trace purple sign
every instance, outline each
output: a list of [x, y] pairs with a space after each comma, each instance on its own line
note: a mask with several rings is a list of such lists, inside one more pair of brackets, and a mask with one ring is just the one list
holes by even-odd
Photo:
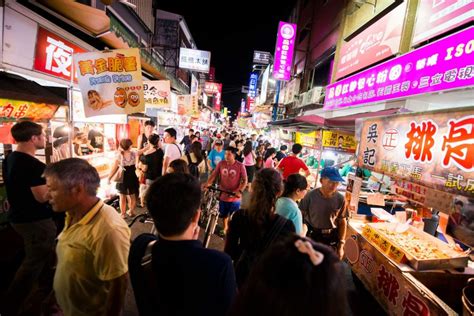
[[471, 27], [443, 39], [376, 66], [328, 86], [324, 109], [333, 109], [405, 97], [419, 94], [439, 91], [474, 85], [474, 27]]
[[291, 76], [291, 72], [293, 55], [296, 36], [296, 32], [297, 28], [296, 24], [294, 24], [283, 22], [279, 22], [278, 32], [277, 39], [277, 43], [275, 51], [275, 55], [273, 73], [273, 77], [278, 80], [290, 80]]

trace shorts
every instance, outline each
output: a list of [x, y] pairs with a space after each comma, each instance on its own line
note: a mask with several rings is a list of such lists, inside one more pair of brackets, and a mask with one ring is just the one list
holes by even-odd
[[219, 204], [219, 209], [220, 217], [226, 218], [230, 216], [235, 212], [240, 209], [240, 205], [241, 203], [240, 201], [230, 202], [220, 201]]
[[256, 169], [256, 166], [254, 165], [250, 166], [245, 166], [246, 171], [248, 180], [248, 183], [251, 183], [253, 180]]

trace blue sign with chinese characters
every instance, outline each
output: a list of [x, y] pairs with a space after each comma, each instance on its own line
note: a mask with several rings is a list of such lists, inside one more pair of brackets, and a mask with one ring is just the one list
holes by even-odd
[[258, 73], [254, 72], [253, 71], [250, 75], [249, 85], [249, 89], [248, 96], [252, 98], [255, 98], [257, 94], [258, 78]]

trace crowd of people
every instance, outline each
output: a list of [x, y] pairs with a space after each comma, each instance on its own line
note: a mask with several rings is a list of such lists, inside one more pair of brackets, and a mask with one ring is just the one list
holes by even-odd
[[[96, 169], [81, 158], [68, 158], [46, 166], [35, 158], [35, 152], [46, 145], [41, 125], [25, 121], [16, 124], [10, 131], [18, 146], [5, 160], [3, 173], [10, 205], [9, 218], [13, 228], [24, 240], [25, 256], [0, 306], [2, 315], [18, 315], [46, 306], [58, 306], [64, 315], [121, 315], [129, 277], [132, 284], [140, 315], [293, 315], [312, 314], [347, 315], [349, 311], [341, 263], [348, 216], [343, 197], [336, 189], [342, 179], [337, 170], [329, 167], [321, 170], [321, 188], [310, 190], [306, 178], [310, 170], [298, 156], [302, 149], [302, 145], [294, 144], [289, 155], [285, 144], [277, 149], [257, 135], [245, 135], [235, 132], [190, 131], [178, 144], [176, 131], [173, 127], [165, 130], [162, 138], [156, 133], [154, 121], [146, 121], [144, 132], [137, 140], [137, 150], [132, 149], [131, 139], [122, 139], [108, 181], [116, 181], [120, 199], [120, 213], [96, 197], [100, 179]], [[220, 194], [219, 213], [223, 220], [224, 252], [205, 248], [199, 240], [202, 191], [215, 183], [224, 193]], [[130, 243], [130, 230], [124, 218], [135, 215], [137, 201], [145, 207], [154, 220], [158, 235], [143, 234]], [[249, 203], [241, 204], [243, 194], [249, 194]], [[57, 215], [66, 213], [65, 218]]]

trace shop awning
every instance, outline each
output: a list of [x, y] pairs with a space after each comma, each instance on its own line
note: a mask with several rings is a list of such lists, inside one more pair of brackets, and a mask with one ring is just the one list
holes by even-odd
[[354, 130], [355, 128], [355, 123], [357, 119], [367, 118], [372, 117], [392, 115], [400, 113], [409, 112], [409, 110], [402, 108], [393, 108], [391, 109], [387, 109], [379, 111], [371, 112], [359, 113], [347, 116], [338, 117], [334, 118], [330, 118], [326, 119], [326, 125], [329, 127], [344, 128], [348, 128]]
[[317, 115], [308, 115], [304, 116], [300, 116], [295, 118], [296, 123], [297, 122], [306, 123], [313, 125], [324, 127], [325, 125], [325, 118], [321, 117]]
[[294, 118], [276, 121], [270, 122], [268, 124], [273, 126], [288, 127], [309, 127], [324, 128], [325, 126], [325, 119], [322, 117], [315, 115], [309, 115], [305, 116], [299, 116]]
[[68, 104], [67, 99], [67, 88], [49, 87], [42, 86], [33, 81], [27, 80], [19, 76], [0, 71], [0, 98], [38, 103], [43, 103], [62, 106]]

